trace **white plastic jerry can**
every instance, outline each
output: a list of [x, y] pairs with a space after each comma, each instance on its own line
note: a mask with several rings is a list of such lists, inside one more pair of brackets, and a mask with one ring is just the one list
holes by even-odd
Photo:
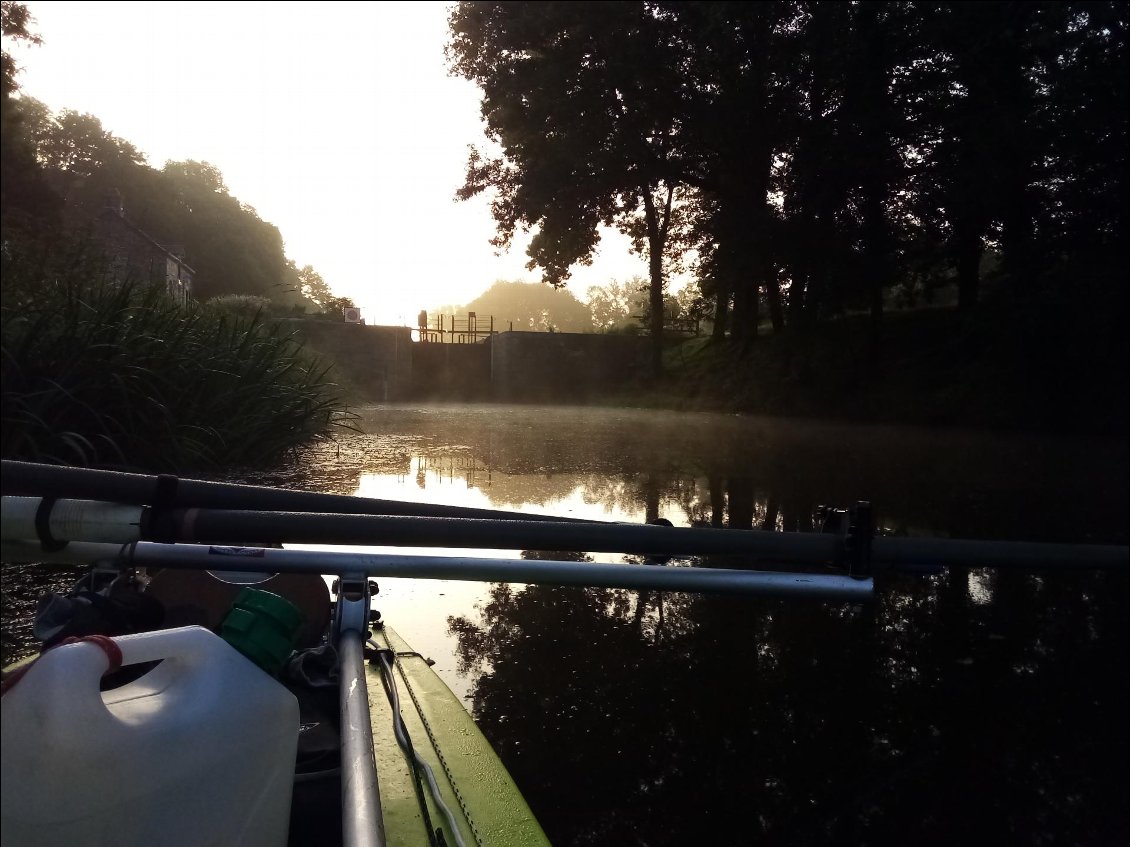
[[93, 643], [74, 643], [47, 651], [1, 699], [0, 740], [3, 845], [10, 847], [26, 845], [113, 845], [117, 847], [256, 845], [279, 847], [287, 842], [300, 709], [294, 695], [218, 636], [199, 626], [117, 637], [124, 665], [164, 660], [137, 681], [100, 693], [100, 679], [110, 663], [105, 651]]

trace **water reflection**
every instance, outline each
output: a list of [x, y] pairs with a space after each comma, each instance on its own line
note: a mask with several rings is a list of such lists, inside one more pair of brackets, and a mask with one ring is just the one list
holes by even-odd
[[[943, 576], [885, 581], [877, 604], [860, 608], [647, 592], [491, 585], [473, 608], [446, 618], [471, 707], [557, 844], [855, 843], [1112, 843], [1126, 832], [1126, 579], [1103, 574], [1037, 575], [954, 568]], [[663, 515], [677, 524], [811, 531], [815, 505], [873, 499], [887, 533], [1126, 543], [1126, 447], [969, 434], [791, 425], [707, 416], [669, 417], [647, 412], [470, 410], [453, 413], [380, 410], [369, 426], [417, 433], [413, 467], [417, 490], [450, 502], [637, 522]], [[367, 472], [358, 481], [362, 493], [392, 495]], [[524, 557], [564, 558], [553, 551], [525, 551]]]
[[577, 509], [591, 515], [643, 516], [652, 504], [677, 524], [729, 522], [733, 526], [773, 526], [788, 531], [809, 530], [814, 506], [872, 500], [886, 531], [906, 534], [1048, 541], [1127, 542], [1127, 442], [891, 427], [864, 427], [705, 414], [675, 414], [642, 410], [477, 406], [368, 408], [361, 422], [366, 434], [319, 447], [289, 468], [256, 479], [353, 494], [372, 480], [403, 499], [458, 498], [434, 490], [458, 486], [475, 493], [466, 502], [506, 509]]
[[[944, 578], [889, 584], [874, 607], [842, 607], [684, 595], [649, 596], [618, 590], [494, 586], [479, 613], [452, 618], [461, 669], [477, 676], [472, 695], [476, 719], [499, 749], [557, 844], [810, 843], [951, 843], [956, 836], [975, 843], [1115, 843], [1104, 836], [1125, 829], [1126, 580], [1094, 575], [1043, 582], [1013, 574], [992, 576], [993, 603], [969, 604], [966, 573]], [[1082, 593], [1106, 600], [1080, 605]]]
[[[651, 592], [382, 580], [378, 607], [466, 701], [557, 844], [950, 844], [1122, 844], [1127, 834], [1127, 575], [1041, 574], [954, 568], [939, 576], [882, 579], [877, 603], [862, 607]], [[643, 411], [472, 406], [371, 408], [363, 419], [365, 434], [317, 448], [292, 465], [242, 480], [369, 496], [634, 522], [663, 517], [677, 524], [812, 531], [815, 506], [871, 499], [884, 532], [896, 534], [1126, 544], [1127, 444], [879, 427], [857, 427]], [[502, 555], [567, 558], [555, 551], [496, 551]], [[578, 561], [624, 561], [623, 557], [574, 554]]]
[[[1009, 573], [953, 568], [942, 576], [885, 580], [878, 603], [864, 608], [647, 592], [484, 585], [468, 607], [440, 618], [421, 594], [389, 617], [447, 637], [430, 648], [455, 654], [450, 674], [557, 844], [872, 843], [1122, 843], [1126, 834], [1126, 576]], [[344, 451], [360, 494], [637, 522], [662, 516], [677, 524], [812, 531], [815, 506], [871, 499], [888, 534], [1126, 543], [1126, 445], [966, 433], [835, 426], [618, 410], [373, 409], [366, 436]], [[395, 432], [406, 458], [394, 475], [366, 464]], [[566, 556], [552, 551], [524, 551], [526, 558]]]

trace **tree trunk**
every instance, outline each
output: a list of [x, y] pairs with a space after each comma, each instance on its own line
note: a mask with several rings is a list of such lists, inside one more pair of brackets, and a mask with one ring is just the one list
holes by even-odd
[[729, 528], [752, 529], [754, 508], [755, 502], [753, 480], [749, 478], [741, 477], [728, 479], [728, 524]]
[[887, 215], [890, 186], [899, 168], [895, 154], [892, 128], [897, 125], [889, 92], [890, 72], [892, 60], [882, 21], [883, 4], [871, 1], [855, 4], [855, 22], [860, 51], [854, 63], [853, 84], [849, 90], [857, 127], [860, 156], [860, 185], [863, 195], [863, 245], [865, 288], [869, 312], [869, 356], [873, 365], [880, 360], [880, 337], [883, 314], [883, 294], [894, 281], [893, 233]]
[[756, 333], [756, 326], [751, 326], [751, 321], [754, 310], [753, 304], [756, 298], [756, 290], [750, 291], [754, 281], [747, 276], [743, 275], [734, 281], [734, 290], [730, 339], [744, 348], [750, 343], [751, 335]]
[[870, 186], [865, 204], [865, 223], [866, 243], [864, 248], [867, 259], [865, 271], [868, 277], [869, 327], [869, 356], [873, 364], [880, 360], [883, 311], [883, 297], [885, 289], [892, 285], [894, 278], [890, 231], [884, 207], [886, 188], [879, 182]]
[[759, 279], [755, 276], [750, 278], [750, 294], [748, 324], [749, 330], [742, 347], [747, 350], [753, 346], [758, 336], [760, 320], [760, 299], [761, 293]]
[[764, 531], [776, 531], [778, 519], [780, 512], [780, 503], [777, 497], [771, 494], [767, 500], [766, 511], [762, 521], [760, 529]]
[[723, 492], [722, 479], [716, 476], [710, 476], [708, 479], [708, 485], [711, 508], [711, 527], [724, 527], [725, 497]]
[[983, 247], [981, 234], [970, 231], [959, 237], [956, 247], [956, 262], [958, 293], [958, 311], [969, 311], [976, 307], [979, 295], [980, 280], [979, 273]]
[[765, 261], [764, 248], [768, 240], [764, 231], [767, 216], [762, 213], [764, 207], [763, 196], [755, 190], [749, 195], [729, 198], [730, 209], [726, 221], [725, 238], [720, 247], [722, 268], [732, 281], [733, 295], [731, 338], [744, 351], [754, 344], [758, 332], [760, 283]]
[[718, 342], [724, 341], [730, 317], [730, 293], [728, 289], [720, 285], [715, 297], [715, 306], [714, 321], [711, 336], [713, 341]]
[[805, 296], [808, 285], [809, 274], [798, 264], [792, 272], [793, 277], [790, 283], [787, 305], [788, 316], [787, 324], [791, 331], [801, 326], [804, 322]]
[[645, 504], [645, 522], [650, 524], [659, 519], [660, 487], [657, 480], [654, 475], [648, 473], [642, 485]]
[[644, 201], [645, 215], [649, 246], [649, 273], [650, 277], [649, 294], [649, 329], [651, 337], [651, 373], [656, 380], [663, 376], [663, 326], [664, 322], [663, 305], [664, 280], [663, 273], [663, 261], [665, 234], [665, 228], [661, 225], [650, 187], [645, 187], [642, 192]]
[[774, 268], [769, 268], [766, 273], [765, 278], [766, 296], [770, 319], [774, 334], [780, 334], [785, 328], [785, 319], [778, 271]]

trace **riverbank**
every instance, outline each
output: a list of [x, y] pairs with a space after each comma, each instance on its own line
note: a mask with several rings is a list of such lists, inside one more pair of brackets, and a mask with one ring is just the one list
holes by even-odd
[[[986, 303], [969, 314], [942, 307], [886, 313], [876, 344], [867, 314], [826, 320], [811, 329], [775, 334], [767, 327], [746, 349], [703, 336], [668, 340], [663, 379], [649, 378], [647, 337], [503, 332], [486, 344], [421, 344], [412, 342], [407, 329], [323, 324], [300, 327], [307, 342], [334, 366], [332, 376], [355, 405], [385, 402], [500, 402], [658, 408], [682, 411], [711, 411], [831, 420], [1125, 437], [1128, 429], [1128, 354], [1125, 315], [1114, 308], [1102, 311], [1077, 302]], [[625, 342], [614, 349], [603, 342]]]
[[869, 422], [971, 427], [1082, 435], [1125, 436], [1128, 428], [1128, 355], [1124, 314], [1099, 314], [1079, 307], [1057, 308], [1046, 305], [1019, 311], [1013, 304], [1007, 314], [990, 306], [968, 316], [950, 310], [926, 309], [886, 315], [877, 351], [872, 346], [868, 316], [851, 316], [827, 322], [810, 332], [759, 336], [747, 351], [702, 337], [671, 343], [665, 357], [666, 375], [662, 382], [639, 382], [608, 400], [617, 404], [686, 410], [719, 411]]

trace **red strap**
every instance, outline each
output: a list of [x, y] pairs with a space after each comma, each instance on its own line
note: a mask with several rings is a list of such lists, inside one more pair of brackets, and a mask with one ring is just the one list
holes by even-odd
[[103, 675], [115, 672], [121, 668], [123, 658], [121, 650], [117, 643], [111, 638], [104, 635], [95, 634], [79, 637], [71, 636], [61, 642], [58, 646], [69, 644], [86, 642], [94, 644], [103, 650], [109, 662], [109, 666]]
[[[96, 645], [105, 653], [109, 662], [109, 667], [104, 671], [103, 676], [115, 672], [121, 668], [123, 659], [121, 649], [112, 638], [102, 635], [89, 635], [80, 637], [71, 636], [51, 648], [47, 652], [63, 645], [86, 642]], [[0, 684], [0, 696], [4, 695], [19, 682], [27, 672], [43, 655], [6, 676]]]

